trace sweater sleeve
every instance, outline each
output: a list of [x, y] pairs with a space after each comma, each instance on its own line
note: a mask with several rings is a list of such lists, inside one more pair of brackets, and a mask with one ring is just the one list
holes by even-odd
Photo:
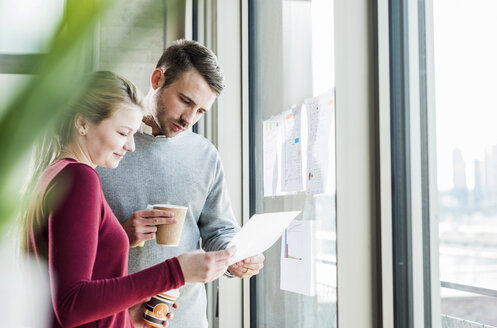
[[207, 197], [198, 222], [201, 235], [203, 248], [208, 251], [212, 251], [224, 249], [240, 228], [237, 223], [232, 209], [228, 191], [225, 181], [223, 167], [217, 154], [217, 159], [212, 181]]
[[137, 273], [122, 277], [98, 280], [92, 280], [92, 274], [98, 247], [99, 229], [102, 216], [102, 194], [99, 177], [92, 168], [83, 164], [76, 164], [65, 167], [53, 181], [55, 187], [50, 189], [52, 193], [58, 190], [60, 203], [50, 212], [48, 233], [49, 241], [49, 272], [53, 307], [57, 319], [62, 326], [71, 327], [98, 320], [122, 311], [139, 302], [158, 293], [179, 287], [184, 284], [184, 278], [178, 260], [174, 258]]

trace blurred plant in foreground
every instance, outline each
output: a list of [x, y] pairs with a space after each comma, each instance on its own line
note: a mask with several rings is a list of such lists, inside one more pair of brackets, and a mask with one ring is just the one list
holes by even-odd
[[34, 141], [42, 135], [66, 109], [66, 104], [72, 99], [80, 94], [84, 88], [83, 77], [89, 68], [84, 63], [85, 59], [92, 55], [92, 49], [85, 44], [92, 34], [99, 17], [108, 5], [108, 1], [84, 0], [86, 1], [73, 0], [67, 2], [64, 15], [52, 40], [47, 53], [33, 59], [29, 64], [32, 68], [34, 75], [17, 91], [4, 108], [0, 109], [0, 148], [2, 152], [0, 159], [0, 235], [8, 222], [13, 220], [20, 205], [20, 192], [24, 179], [20, 179], [20, 175], [24, 178], [27, 172], [16, 172], [23, 160], [25, 161]]
[[[0, 110], [0, 210], [0, 259], [2, 263], [0, 270], [0, 320], [5, 327], [43, 327], [47, 325], [50, 304], [47, 278], [32, 273], [28, 261], [21, 261], [12, 245], [18, 237], [15, 231], [10, 232], [21, 206], [21, 191], [27, 174], [26, 170], [30, 151], [34, 142], [48, 129], [67, 108], [66, 104], [74, 97], [79, 97], [85, 86], [83, 79], [88, 70], [88, 65], [83, 64], [87, 58], [91, 58], [93, 49], [87, 44], [102, 13], [107, 9], [111, 1], [85, 0], [67, 0], [64, 15], [49, 45], [48, 52], [40, 56], [32, 56], [32, 61], [27, 64], [33, 74], [10, 98]], [[28, 301], [30, 314], [26, 316], [26, 308], [22, 306]]]

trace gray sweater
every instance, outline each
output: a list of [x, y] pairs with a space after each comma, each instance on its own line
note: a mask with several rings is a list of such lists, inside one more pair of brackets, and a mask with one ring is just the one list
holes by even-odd
[[[105, 197], [118, 219], [122, 222], [126, 220], [136, 211], [146, 209], [147, 204], [175, 204], [189, 207], [179, 247], [158, 246], [154, 240], [146, 242], [143, 248], [138, 247], [130, 249], [129, 260], [129, 274], [144, 269], [170, 258], [200, 247], [200, 237], [202, 241], [202, 247], [205, 251], [224, 249], [239, 228], [234, 217], [224, 177], [223, 168], [216, 148], [206, 139], [192, 132], [183, 132], [173, 138], [157, 137], [138, 132], [135, 136], [136, 150], [132, 153], [127, 153], [116, 169], [98, 168]], [[169, 327], [198, 328], [207, 327], [205, 289], [203, 284], [187, 284], [180, 288], [181, 295], [178, 300], [179, 308], [173, 311], [175, 317], [170, 323]]]

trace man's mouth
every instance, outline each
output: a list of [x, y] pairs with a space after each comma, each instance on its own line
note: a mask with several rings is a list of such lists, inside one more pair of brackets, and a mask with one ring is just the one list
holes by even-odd
[[184, 130], [184, 127], [178, 124], [174, 123], [172, 123], [173, 130], [176, 132], [180, 132]]

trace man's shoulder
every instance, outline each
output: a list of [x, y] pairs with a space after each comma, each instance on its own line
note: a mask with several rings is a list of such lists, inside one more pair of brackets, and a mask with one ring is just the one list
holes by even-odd
[[193, 132], [189, 131], [185, 131], [184, 134], [183, 138], [184, 142], [196, 147], [212, 152], [217, 154], [218, 152], [217, 148], [214, 145], [210, 140], [203, 136]]

